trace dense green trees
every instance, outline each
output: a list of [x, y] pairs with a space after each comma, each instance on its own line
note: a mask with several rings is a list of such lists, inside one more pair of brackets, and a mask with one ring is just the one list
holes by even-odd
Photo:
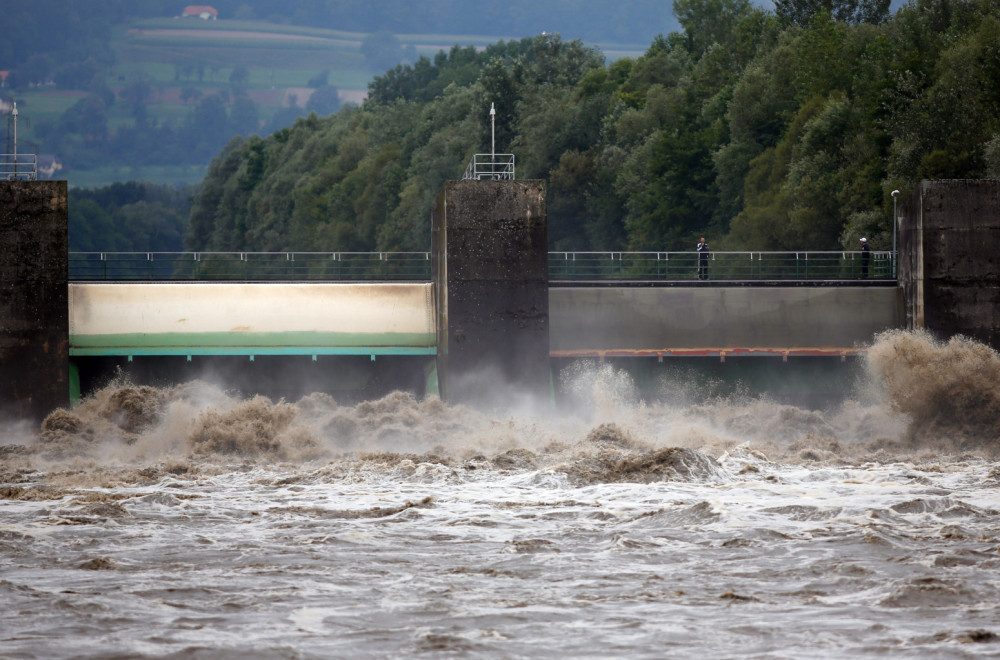
[[642, 56], [605, 64], [600, 54], [580, 43], [549, 35], [497, 44], [480, 53], [460, 47], [374, 78], [366, 105], [323, 118], [314, 115], [269, 137], [235, 141], [216, 160], [197, 200], [186, 244], [192, 249], [427, 250], [430, 208], [445, 179], [458, 178], [472, 153], [489, 151], [489, 105], [497, 103], [497, 150], [516, 153], [519, 178], [546, 178], [551, 245], [555, 249], [689, 250], [700, 234], [710, 235], [715, 249], [854, 249], [859, 235], [867, 235], [876, 250], [891, 247], [891, 189], [909, 190], [924, 177], [982, 177], [1000, 174], [1000, 2], [996, 0], [915, 0], [889, 18], [883, 1], [783, 2], [774, 13], [740, 0], [676, 0], [675, 9], [684, 31], [657, 38]]
[[163, 252], [183, 251], [183, 237], [187, 228], [192, 190], [142, 183], [130, 182], [93, 190], [69, 189], [69, 248], [73, 251], [112, 252], [116, 251]]
[[[495, 44], [482, 51], [460, 47], [393, 68], [372, 80], [365, 106], [340, 109], [335, 88], [322, 83], [305, 108], [316, 113], [282, 129], [304, 110], [292, 108], [260, 132], [257, 106], [243, 94], [247, 71], [234, 71], [230, 90], [182, 95], [190, 115], [169, 126], [157, 124], [144, 113], [151, 91], [148, 80], [128, 80], [118, 100], [97, 72], [114, 57], [100, 46], [107, 25], [97, 25], [88, 6], [142, 16], [171, 11], [169, 2], [64, 1], [52, 29], [70, 29], [64, 18], [82, 26], [65, 40], [46, 40], [50, 50], [17, 50], [21, 32], [0, 47], [0, 60], [15, 63], [15, 82], [47, 79], [90, 93], [38, 133], [59, 142], [81, 163], [114, 153], [120, 162], [163, 164], [216, 157], [191, 210], [185, 245], [193, 249], [294, 250], [427, 250], [431, 206], [444, 180], [459, 177], [471, 154], [490, 150], [489, 105], [496, 102], [496, 149], [516, 153], [519, 178], [542, 178], [548, 182], [549, 235], [553, 249], [688, 249], [701, 233], [711, 236], [714, 249], [851, 249], [863, 233], [877, 250], [891, 245], [891, 189], [909, 190], [921, 177], [1000, 177], [1000, 0], [914, 0], [889, 17], [885, 0], [778, 0], [772, 13], [743, 0], [675, 0], [674, 11], [682, 30], [656, 38], [642, 56], [608, 62], [593, 48], [549, 34]], [[72, 192], [71, 246], [83, 250], [178, 250], [187, 215], [188, 193], [135, 184], [138, 188]], [[285, 20], [309, 21], [346, 4], [314, 3]], [[108, 130], [109, 108], [127, 103], [134, 125]], [[260, 0], [240, 4], [260, 18], [282, 11], [282, 5]], [[11, 15], [30, 27], [38, 16], [14, 8]], [[196, 75], [191, 68], [175, 72], [178, 80]], [[238, 4], [222, 2], [219, 9], [236, 13]], [[41, 9], [57, 10], [50, 0], [39, 0]], [[595, 16], [611, 5], [596, 3]]]
[[[0, 42], [0, 68], [5, 77], [0, 99], [10, 101], [41, 85], [62, 93], [69, 91], [91, 93], [58, 119], [53, 109], [64, 110], [60, 102], [21, 101], [22, 118], [28, 119], [37, 108], [29, 133], [21, 132], [21, 146], [57, 157], [70, 177], [104, 166], [143, 168], [154, 166], [204, 166], [235, 135], [269, 134], [313, 110], [322, 117], [340, 109], [339, 91], [328, 80], [329, 71], [308, 81], [315, 92], [308, 99], [275, 112], [272, 105], [263, 110], [247, 94], [254, 88], [255, 64], [226, 65], [228, 85], [220, 88], [215, 78], [221, 68], [211, 49], [171, 48], [164, 65], [172, 66], [175, 90], [144, 75], [109, 71], [121, 64], [123, 24], [139, 19], [177, 17], [186, 5], [176, 0], [33, 0], [4, 3], [2, 13], [6, 30]], [[659, 0], [556, 0], [540, 3], [533, 0], [512, 0], [492, 6], [449, 0], [384, 0], [376, 4], [334, 0], [298, 2], [283, 0], [212, 0], [220, 19], [245, 19], [356, 31], [365, 34], [361, 48], [372, 73], [384, 72], [400, 63], [417, 61], [413, 34], [455, 34], [460, 42], [465, 34], [505, 36], [558, 30], [595, 40], [638, 45], [676, 23]], [[478, 79], [481, 66], [471, 49], [457, 49], [465, 56], [460, 67], [456, 58], [430, 90], [418, 83], [429, 99], [453, 82], [465, 87]], [[325, 53], [351, 69], [351, 53]], [[5, 122], [0, 122], [0, 143], [9, 139]], [[177, 92], [185, 109], [170, 107]], [[140, 62], [151, 53], [141, 50]], [[403, 33], [411, 43], [401, 44]]]

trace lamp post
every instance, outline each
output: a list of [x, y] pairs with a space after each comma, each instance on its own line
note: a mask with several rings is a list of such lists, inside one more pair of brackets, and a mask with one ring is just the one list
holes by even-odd
[[900, 193], [899, 189], [891, 191], [891, 195], [893, 199], [893, 252], [892, 273], [894, 280], [897, 275], [897, 264], [898, 258], [897, 253], [896, 236], [898, 220], [897, 215], [897, 198]]

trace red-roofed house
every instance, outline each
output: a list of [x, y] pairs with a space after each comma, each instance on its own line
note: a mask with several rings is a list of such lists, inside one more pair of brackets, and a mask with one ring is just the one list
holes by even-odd
[[218, 16], [218, 12], [214, 7], [206, 6], [192, 5], [185, 7], [182, 17], [200, 18], [204, 20], [216, 20]]

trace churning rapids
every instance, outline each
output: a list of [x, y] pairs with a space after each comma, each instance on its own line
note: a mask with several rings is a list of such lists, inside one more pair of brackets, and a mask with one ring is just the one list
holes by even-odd
[[805, 658], [967, 658], [1000, 655], [1000, 357], [990, 349], [961, 338], [942, 345], [918, 333], [892, 333], [875, 338], [853, 400], [819, 412], [758, 399], [694, 397], [683, 383], [665, 383], [657, 403], [639, 401], [627, 377], [607, 366], [582, 364], [564, 384], [587, 413], [480, 412], [401, 394], [346, 407], [319, 393], [293, 403], [238, 398], [202, 381], [161, 389], [114, 382], [70, 411], [56, 411], [37, 429], [8, 421], [0, 430], [0, 656], [4, 658]]

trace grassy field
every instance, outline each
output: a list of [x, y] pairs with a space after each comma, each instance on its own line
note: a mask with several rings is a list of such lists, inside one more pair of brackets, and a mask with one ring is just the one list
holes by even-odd
[[87, 95], [83, 91], [58, 91], [46, 88], [34, 88], [17, 94], [17, 99], [20, 118], [19, 123], [19, 133], [25, 139], [31, 139], [33, 128], [37, 127], [38, 122], [55, 121], [68, 109], [81, 98]]
[[[181, 90], [194, 89], [204, 95], [231, 89], [230, 76], [236, 67], [245, 66], [249, 74], [247, 92], [258, 105], [262, 126], [294, 96], [302, 107], [312, 90], [308, 82], [326, 70], [328, 83], [340, 91], [342, 102], [362, 103], [370, 80], [379, 73], [369, 68], [360, 49], [365, 34], [308, 27], [233, 20], [154, 19], [137, 21], [114, 28], [111, 42], [119, 63], [106, 73], [108, 83], [116, 93], [137, 80], [143, 80], [153, 89], [147, 111], [152, 121], [175, 124], [186, 119], [196, 101], [182, 102]], [[172, 184], [195, 183], [202, 178], [207, 165], [131, 169], [112, 166], [66, 172], [71, 185], [86, 187], [104, 186], [112, 182], [139, 179]], [[18, 96], [22, 116], [21, 137], [26, 146], [39, 142], [32, 131], [56, 120], [85, 93], [42, 89], [28, 91]], [[404, 47], [412, 45], [420, 55], [432, 56], [455, 45], [484, 47], [501, 39], [477, 35], [401, 34], [396, 37]], [[124, 102], [114, 103], [109, 112], [109, 127], [112, 131], [133, 121]], [[646, 47], [636, 45], [610, 46], [610, 56], [638, 55]]]

